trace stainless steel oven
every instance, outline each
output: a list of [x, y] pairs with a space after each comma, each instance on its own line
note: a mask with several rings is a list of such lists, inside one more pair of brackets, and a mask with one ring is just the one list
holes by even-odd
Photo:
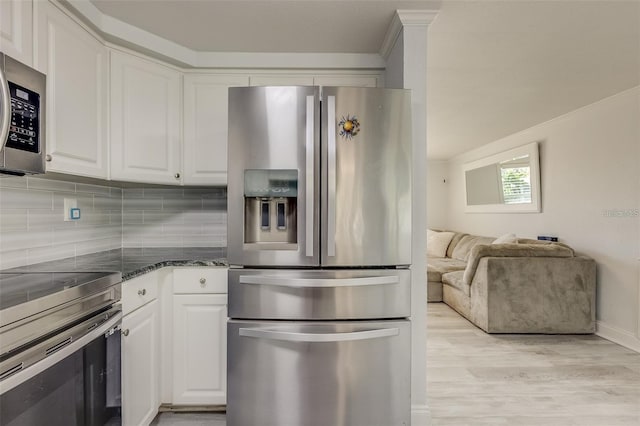
[[23, 64], [0, 52], [0, 173], [5, 173], [17, 175], [45, 173], [45, 102], [46, 80], [45, 75]]
[[119, 302], [121, 291], [121, 273], [0, 273], [0, 402], [0, 426], [30, 425], [73, 426], [121, 425], [121, 334], [120, 329], [122, 314]]

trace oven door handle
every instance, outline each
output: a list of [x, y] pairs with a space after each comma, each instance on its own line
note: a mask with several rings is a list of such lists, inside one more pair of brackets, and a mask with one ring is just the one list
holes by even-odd
[[328, 342], [335, 342], [365, 340], [395, 336], [399, 334], [399, 328], [386, 328], [353, 332], [337, 333], [301, 333], [285, 331], [276, 329], [244, 328], [239, 328], [239, 334], [240, 336], [292, 342], [309, 342], [313, 343]]
[[8, 136], [11, 117], [11, 97], [5, 72], [2, 65], [0, 65], [0, 106], [1, 110], [0, 112], [1, 116], [0, 121], [0, 151], [4, 149]]
[[[0, 396], [47, 369], [88, 344], [99, 336], [109, 333], [115, 328], [119, 328], [122, 320], [122, 311], [120, 306], [114, 306], [110, 311], [103, 312], [84, 322], [62, 333], [56, 335], [48, 341], [41, 343], [38, 347], [42, 346], [49, 354], [32, 364], [0, 381]], [[71, 338], [75, 331], [78, 332], [77, 328], [82, 326], [91, 330], [76, 339]], [[91, 329], [90, 323], [108, 315], [110, 319]], [[20, 359], [16, 359], [15, 364], [20, 365]], [[55, 351], [56, 341], [60, 348]], [[72, 341], [65, 345], [63, 343], [70, 339]], [[28, 349], [23, 353], [28, 353]], [[18, 354], [15, 358], [19, 358]]]

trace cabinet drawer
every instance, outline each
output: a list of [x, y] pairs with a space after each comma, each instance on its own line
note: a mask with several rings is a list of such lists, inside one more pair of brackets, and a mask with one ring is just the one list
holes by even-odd
[[187, 294], [210, 293], [227, 293], [227, 274], [228, 268], [220, 267], [203, 267], [201, 268], [175, 268], [173, 272], [173, 284], [174, 294]]
[[156, 272], [152, 272], [142, 276], [126, 281], [122, 283], [122, 299], [123, 315], [126, 315], [158, 297], [158, 277]]

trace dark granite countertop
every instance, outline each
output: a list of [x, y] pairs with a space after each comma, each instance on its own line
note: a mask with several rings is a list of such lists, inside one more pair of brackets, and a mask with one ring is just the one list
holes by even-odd
[[124, 281], [167, 266], [228, 266], [225, 247], [204, 248], [196, 247], [181, 248], [176, 246], [166, 248], [130, 248], [116, 249], [53, 261], [4, 270], [1, 272], [75, 272], [88, 271], [101, 272], [114, 271], [121, 272]]

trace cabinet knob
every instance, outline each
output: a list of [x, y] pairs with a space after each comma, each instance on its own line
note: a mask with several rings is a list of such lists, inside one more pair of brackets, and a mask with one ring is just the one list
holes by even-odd
[[130, 331], [128, 330], [130, 329], [126, 329], [122, 331], [122, 335], [124, 336], [128, 336]]
[[138, 290], [138, 294], [139, 296], [143, 296], [146, 295], [146, 289], [140, 289], [142, 290]]
[[180, 173], [175, 173], [174, 177], [177, 179], [181, 178], [180, 177]]
[[52, 156], [49, 154], [48, 153], [45, 157], [45, 159], [47, 162], [51, 162], [52, 160]]
[[203, 287], [206, 283], [206, 278], [200, 278], [199, 282]]

